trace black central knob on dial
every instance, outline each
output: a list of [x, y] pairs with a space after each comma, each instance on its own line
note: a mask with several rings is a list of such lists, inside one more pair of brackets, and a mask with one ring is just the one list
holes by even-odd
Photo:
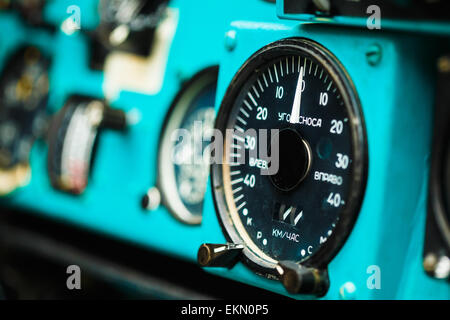
[[[279, 148], [278, 157], [279, 164], [277, 173], [270, 176], [270, 179], [274, 185], [276, 187], [282, 191], [289, 191], [295, 188], [306, 176], [309, 170], [311, 162], [311, 154], [309, 146], [297, 131], [291, 128], [281, 129], [278, 135], [278, 144]], [[276, 136], [273, 142], [271, 143], [276, 143]], [[272, 154], [272, 158], [276, 155]]]

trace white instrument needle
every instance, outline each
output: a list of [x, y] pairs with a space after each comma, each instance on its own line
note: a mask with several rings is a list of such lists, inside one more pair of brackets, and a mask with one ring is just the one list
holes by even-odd
[[301, 67], [297, 83], [294, 100], [290, 117], [290, 123], [294, 124], [299, 122], [301, 103], [302, 88], [303, 80], [303, 67]]

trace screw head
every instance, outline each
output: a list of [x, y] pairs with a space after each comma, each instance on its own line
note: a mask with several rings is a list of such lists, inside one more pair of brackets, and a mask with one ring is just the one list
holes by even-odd
[[143, 209], [148, 210], [155, 210], [159, 207], [161, 200], [161, 196], [159, 190], [155, 187], [151, 187], [147, 192], [142, 198], [141, 201], [141, 205]]
[[435, 273], [436, 277], [440, 279], [446, 279], [450, 278], [450, 258], [444, 255], [439, 258], [439, 259], [436, 266]]
[[449, 73], [450, 71], [450, 57], [448, 56], [443, 56], [438, 59], [438, 70], [443, 73]]
[[450, 277], [450, 258], [444, 255], [439, 256], [434, 253], [430, 253], [425, 256], [423, 263], [423, 266], [426, 272], [439, 279], [446, 279]]
[[236, 35], [237, 37], [236, 30], [230, 30], [225, 33], [225, 48], [229, 51], [233, 51], [236, 46], [237, 42]]
[[341, 299], [346, 300], [352, 300], [356, 298], [356, 287], [353, 282], [346, 282], [340, 287], [339, 291], [339, 295]]
[[433, 253], [428, 253], [425, 257], [423, 261], [423, 266], [426, 272], [432, 274], [436, 268], [436, 265], [438, 260], [437, 256]]
[[366, 55], [367, 61], [371, 66], [375, 66], [379, 64], [381, 60], [382, 56], [382, 51], [381, 46], [377, 44], [374, 44], [370, 46], [366, 52]]

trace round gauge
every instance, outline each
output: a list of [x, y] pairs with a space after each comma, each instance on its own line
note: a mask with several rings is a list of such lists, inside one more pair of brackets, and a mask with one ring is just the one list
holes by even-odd
[[342, 65], [328, 50], [314, 42], [306, 39], [292, 38], [274, 42], [255, 53], [241, 68], [232, 81], [225, 95], [215, 124], [224, 137], [222, 162], [212, 164], [212, 181], [214, 198], [219, 218], [227, 236], [234, 243], [243, 244], [245, 261], [260, 273], [277, 275], [275, 268], [280, 261], [289, 261], [319, 268], [327, 265], [346, 239], [357, 217], [364, 192], [367, 166], [367, 147], [364, 124], [358, 98], [353, 85]]
[[72, 96], [66, 103], [64, 107], [57, 113], [51, 123], [49, 131], [49, 144], [48, 159], [47, 163], [49, 176], [52, 184], [56, 189], [76, 194], [81, 194], [85, 189], [87, 185], [90, 171], [94, 157], [95, 147], [99, 128], [104, 127], [107, 123], [111, 127], [118, 129], [124, 128], [126, 120], [123, 111], [119, 110], [115, 110], [107, 107], [103, 101], [87, 97], [77, 96]]
[[48, 71], [50, 62], [37, 47], [26, 47], [15, 53], [5, 65], [0, 81], [0, 169], [3, 177], [2, 181], [8, 181], [7, 185], [2, 184], [0, 193], [8, 193], [29, 178], [29, 154], [34, 140], [42, 134], [46, 125], [46, 107], [49, 91]]
[[217, 78], [217, 68], [211, 68], [199, 73], [185, 85], [176, 98], [167, 117], [161, 138], [159, 152], [159, 186], [162, 192], [165, 204], [177, 219], [187, 224], [197, 224], [201, 223], [203, 203], [209, 171], [209, 158], [206, 151], [211, 139], [211, 132], [214, 126], [215, 113], [214, 106]]

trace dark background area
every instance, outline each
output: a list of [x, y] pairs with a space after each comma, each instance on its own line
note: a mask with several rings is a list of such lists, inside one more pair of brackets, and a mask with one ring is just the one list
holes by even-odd
[[[113, 239], [101, 236], [57, 222], [41, 219], [22, 211], [15, 211], [0, 207], [0, 278], [1, 288], [0, 297], [8, 299], [256, 299], [287, 299], [282, 296], [209, 274], [196, 265]], [[66, 284], [67, 278], [71, 275], [66, 272], [68, 265], [79, 265], [81, 270], [81, 290], [68, 290]]]

